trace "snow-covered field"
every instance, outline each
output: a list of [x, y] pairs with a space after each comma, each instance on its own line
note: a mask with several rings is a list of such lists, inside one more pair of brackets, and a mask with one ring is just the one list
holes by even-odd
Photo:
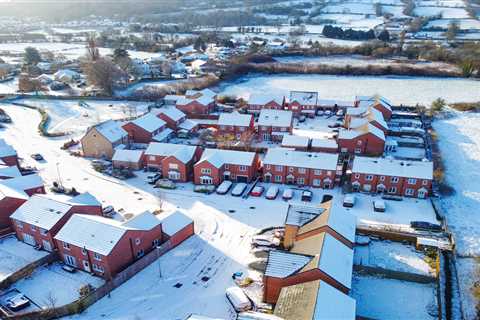
[[456, 19], [469, 18], [467, 11], [463, 8], [450, 8], [442, 7], [426, 6], [421, 7], [416, 7], [414, 10], [414, 14], [418, 16], [430, 16], [441, 15], [442, 18], [446, 19], [450, 19], [454, 18]]
[[426, 275], [431, 275], [433, 271], [425, 260], [425, 255], [421, 252], [417, 251], [412, 245], [405, 245], [401, 243], [388, 241], [380, 241], [372, 240], [368, 245], [360, 246], [356, 245], [355, 249], [354, 264], [381, 268], [395, 271], [399, 271], [408, 273]]
[[0, 83], [0, 93], [3, 94], [15, 94], [18, 89], [18, 78], [15, 78], [12, 80], [1, 82]]
[[436, 315], [436, 293], [435, 284], [425, 284], [365, 276], [354, 274], [352, 285], [352, 290], [350, 294], [356, 301], [357, 315], [375, 319], [420, 319], [424, 320], [431, 319], [439, 319]]
[[383, 76], [341, 76], [319, 75], [264, 75], [252, 74], [233, 82], [225, 82], [220, 85], [221, 94], [227, 94], [247, 97], [249, 93], [256, 93], [263, 94], [267, 92], [273, 95], [289, 95], [290, 90], [313, 91], [318, 91], [321, 99], [328, 99], [351, 100], [356, 95], [371, 95], [380, 94], [388, 98], [396, 104], [403, 104], [414, 105], [418, 103], [428, 106], [438, 97], [442, 97], [448, 102], [474, 102], [480, 100], [480, 81], [468, 79], [450, 78]]
[[35, 250], [33, 247], [17, 240], [15, 236], [10, 236], [0, 239], [0, 281], [1, 281], [16, 271], [37, 260], [47, 255], [47, 252]]
[[480, 29], [480, 21], [473, 19], [440, 19], [436, 20], [433, 20], [429, 22], [426, 26], [426, 28], [438, 27], [446, 30], [447, 29], [449, 24], [453, 21], [457, 22], [461, 30], [462, 29]]
[[448, 224], [455, 237], [457, 254], [459, 254], [457, 267], [461, 290], [463, 311], [468, 319], [475, 319], [477, 314], [475, 307], [478, 302], [471, 294], [472, 286], [480, 280], [477, 268], [478, 261], [470, 257], [480, 257], [480, 217], [478, 210], [480, 203], [480, 171], [478, 170], [480, 161], [480, 133], [478, 126], [480, 115], [475, 113], [456, 113], [450, 118], [434, 122], [434, 127], [439, 135], [439, 144], [446, 169], [445, 175], [447, 183], [455, 189], [455, 195], [442, 198], [438, 203], [447, 217]]

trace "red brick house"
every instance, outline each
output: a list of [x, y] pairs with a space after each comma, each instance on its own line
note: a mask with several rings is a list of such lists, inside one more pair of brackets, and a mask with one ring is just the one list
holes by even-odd
[[313, 117], [311, 116], [315, 116], [316, 109], [318, 108], [318, 92], [291, 91], [289, 99], [285, 104], [285, 110], [291, 111], [296, 116], [303, 115]]
[[[318, 153], [301, 152], [283, 148], [269, 148], [263, 160], [263, 181], [267, 183], [274, 183], [293, 184], [301, 186], [309, 186], [325, 188], [333, 188], [337, 177], [337, 172], [338, 154]], [[341, 176], [341, 167], [338, 173]]]
[[177, 246], [190, 237], [194, 234], [194, 221], [183, 213], [176, 211], [161, 219], [162, 228], [163, 236], [164, 241], [168, 242], [169, 246], [173, 248]]
[[269, 252], [266, 268], [263, 280], [264, 288], [263, 300], [267, 303], [276, 303], [282, 288], [289, 286], [316, 280], [321, 280], [347, 295], [351, 288], [353, 261], [353, 250], [339, 241], [328, 233], [323, 232], [300, 240], [296, 240], [290, 251], [277, 250], [273, 250]]
[[382, 130], [370, 124], [365, 124], [365, 125], [354, 130], [340, 130], [337, 138], [337, 142], [341, 152], [347, 152], [353, 154], [376, 156], [382, 155], [384, 151], [385, 141], [385, 136]]
[[348, 108], [345, 117], [345, 128], [350, 129], [357, 129], [362, 127], [369, 123], [383, 131], [385, 136], [387, 135], [389, 128], [386, 122], [382, 113], [376, 109], [369, 107], [367, 108]]
[[30, 175], [21, 176], [9, 179], [0, 180], [0, 184], [3, 184], [13, 189], [25, 192], [29, 196], [36, 194], [46, 194], [45, 190], [44, 183], [40, 176], [37, 174], [32, 174]]
[[173, 106], [166, 106], [157, 110], [151, 111], [156, 114], [156, 116], [166, 122], [166, 126], [171, 129], [175, 131], [177, 130], [179, 125], [184, 121], [186, 120], [186, 114], [181, 111], [175, 107]]
[[336, 153], [338, 152], [338, 143], [333, 139], [327, 139], [313, 138], [311, 141], [311, 146], [310, 150], [313, 152]]
[[248, 100], [247, 109], [248, 112], [258, 114], [262, 110], [267, 109], [282, 110], [284, 109], [285, 99], [284, 97], [273, 97], [269, 94], [261, 94], [258, 93], [250, 95]]
[[298, 151], [307, 151], [310, 145], [310, 141], [309, 137], [292, 135], [288, 134], [283, 136], [281, 146], [284, 148], [289, 148], [294, 149]]
[[163, 174], [164, 177], [174, 181], [185, 182], [193, 180], [193, 169], [194, 165], [200, 158], [203, 150], [197, 146], [192, 146], [176, 144], [160, 143], [150, 143], [145, 153], [145, 164], [147, 168], [156, 170]]
[[215, 110], [216, 104], [216, 93], [209, 89], [204, 89], [199, 91], [195, 90], [188, 90], [184, 96], [177, 96], [175, 103], [177, 108], [183, 112], [189, 117], [197, 115], [206, 115], [211, 113]]
[[138, 170], [143, 168], [144, 160], [144, 150], [130, 150], [120, 149], [116, 150], [112, 158], [112, 164], [114, 168], [123, 169], [127, 169]]
[[121, 127], [128, 132], [128, 136], [130, 141], [137, 143], [149, 143], [155, 140], [156, 136], [162, 134], [160, 133], [166, 129], [166, 122], [151, 113], [148, 113], [134, 120], [128, 122]]
[[241, 114], [235, 111], [231, 113], [221, 113], [218, 120], [217, 130], [218, 128], [217, 134], [221, 136], [233, 136], [237, 139], [240, 139], [242, 135], [249, 134], [253, 134], [255, 130], [254, 127], [254, 117], [250, 114]]
[[9, 166], [18, 166], [18, 158], [17, 153], [13, 147], [6, 143], [4, 139], [0, 139], [0, 159], [2, 163], [3, 164]]
[[392, 109], [392, 103], [387, 99], [383, 97], [379, 96], [358, 96], [355, 98], [354, 107], [371, 107], [381, 112], [385, 120], [388, 121], [390, 120], [393, 112]]
[[356, 156], [353, 162], [351, 180], [352, 190], [357, 191], [374, 192], [411, 197], [426, 198], [431, 192], [433, 176], [433, 163], [429, 161], [407, 161], [382, 158], [370, 158]]
[[159, 219], [150, 212], [145, 212], [125, 222], [115, 220], [98, 216], [79, 214], [74, 214], [55, 236], [56, 244], [61, 258], [66, 264], [107, 279], [111, 279], [118, 273], [162, 243], [162, 227]]
[[12, 213], [19, 208], [22, 204], [26, 202], [29, 197], [24, 191], [15, 189], [6, 185], [0, 184], [0, 230], [12, 227], [10, 217]]
[[52, 199], [42, 195], [34, 195], [19, 207], [10, 217], [14, 229], [19, 240], [36, 247], [40, 247], [44, 250], [51, 252], [55, 249], [55, 244], [53, 238], [74, 213], [80, 213], [94, 215], [102, 215], [102, 207], [99, 201], [91, 195], [87, 193], [73, 198], [65, 202]]
[[200, 160], [194, 165], [194, 180], [195, 184], [218, 185], [225, 180], [248, 183], [252, 181], [257, 175], [259, 167], [259, 159], [257, 154], [252, 152], [247, 152], [227, 150], [217, 149], [205, 149]]
[[292, 112], [290, 111], [267, 109], [262, 109], [260, 113], [257, 124], [257, 139], [260, 141], [274, 141], [281, 142], [284, 135], [291, 134], [293, 127], [293, 119]]

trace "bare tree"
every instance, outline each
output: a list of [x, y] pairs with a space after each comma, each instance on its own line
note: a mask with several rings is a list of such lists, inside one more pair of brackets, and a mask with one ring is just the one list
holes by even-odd
[[89, 36], [87, 40], [87, 59], [93, 61], [99, 60], [100, 56], [99, 50], [96, 43], [95, 37], [93, 34]]
[[92, 61], [88, 61], [83, 64], [83, 71], [87, 77], [87, 81], [91, 84], [98, 87], [103, 90], [105, 94], [112, 95], [115, 83], [120, 80], [120, 78], [125, 76], [124, 72], [121, 71], [113, 62], [106, 58], [99, 58], [98, 60]]

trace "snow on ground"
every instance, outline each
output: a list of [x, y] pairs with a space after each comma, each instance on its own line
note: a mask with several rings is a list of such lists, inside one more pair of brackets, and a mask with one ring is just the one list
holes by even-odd
[[148, 87], [153, 87], [158, 88], [163, 87], [168, 84], [174, 82], [179, 81], [183, 81], [181, 80], [156, 80], [154, 81], [141, 81], [132, 85], [131, 85], [124, 89], [120, 89], [115, 91], [115, 95], [121, 97], [125, 97], [130, 96], [135, 93], [135, 91], [144, 89]]
[[380, 241], [372, 240], [368, 245], [355, 247], [354, 264], [374, 267], [378, 267], [390, 270], [425, 275], [431, 275], [433, 271], [426, 262], [424, 252], [417, 251], [413, 246], [391, 241]]
[[89, 100], [83, 101], [81, 105], [78, 100], [32, 99], [22, 99], [17, 102], [41, 108], [47, 111], [51, 119], [48, 125], [48, 129], [53, 132], [71, 132], [82, 135], [88, 127], [100, 122], [112, 119], [121, 119], [129, 117], [135, 114], [139, 115], [147, 111], [147, 103], [142, 102], [122, 101], [94, 100]]
[[[221, 94], [236, 95], [247, 98], [251, 93], [263, 94], [267, 92], [273, 95], [289, 95], [290, 90], [313, 91], [318, 91], [321, 99], [352, 100], [355, 95], [371, 95], [380, 94], [388, 98], [396, 104], [405, 104], [414, 105], [418, 103], [428, 106], [438, 97], [442, 97], [448, 102], [474, 102], [480, 100], [479, 81], [470, 79], [450, 78], [416, 77], [388, 76], [341, 76], [319, 75], [266, 75], [252, 74], [235, 81], [225, 82], [220, 85]], [[405, 96], [405, 92], [410, 93]]]
[[17, 240], [15, 236], [10, 236], [0, 239], [0, 281], [1, 281], [16, 271], [35, 261], [40, 259], [48, 254], [47, 252], [35, 250], [33, 247], [22, 242]]
[[436, 313], [436, 293], [435, 284], [425, 284], [388, 279], [379, 278], [354, 274], [352, 285], [352, 290], [350, 294], [356, 301], [357, 315], [375, 319], [437, 319]]
[[48, 266], [43, 266], [35, 270], [30, 276], [15, 283], [13, 286], [37, 304], [43, 307], [51, 306], [51, 300], [55, 301], [55, 306], [59, 306], [67, 304], [79, 298], [79, 289], [83, 286], [89, 284], [96, 288], [100, 286], [105, 282], [101, 278], [93, 276], [83, 271], [78, 271], [74, 273], [69, 273], [63, 270], [58, 262]]
[[434, 122], [434, 127], [439, 136], [439, 145], [442, 152], [442, 157], [446, 168], [445, 177], [448, 184], [455, 189], [455, 195], [441, 198], [438, 203], [447, 217], [448, 226], [453, 233], [456, 241], [457, 259], [457, 268], [462, 298], [463, 311], [467, 319], [476, 319], [477, 312], [475, 307], [478, 302], [471, 293], [472, 285], [480, 280], [478, 273], [475, 268], [479, 263], [471, 257], [480, 257], [480, 217], [478, 210], [480, 203], [480, 173], [478, 169], [480, 161], [480, 133], [478, 126], [480, 115], [473, 113], [457, 113], [453, 116], [444, 120], [438, 120]]
[[13, 80], [11, 80], [0, 82], [0, 94], [15, 94], [18, 89], [18, 78], [15, 77]]
[[446, 30], [447, 29], [449, 24], [453, 21], [457, 22], [461, 30], [462, 29], [480, 29], [480, 21], [473, 19], [439, 19], [437, 20], [433, 20], [429, 22], [426, 26], [426, 28], [438, 27], [442, 28]]
[[341, 13], [352, 14], [375, 15], [375, 11], [374, 7], [372, 3], [365, 3], [347, 2], [336, 4], [330, 4], [321, 9], [323, 13]]
[[456, 19], [469, 18], [467, 11], [463, 8], [451, 8], [441, 7], [429, 6], [419, 7], [421, 6], [414, 8], [414, 14], [417, 16], [430, 16], [441, 15], [442, 18], [447, 19], [452, 19], [452, 18]]

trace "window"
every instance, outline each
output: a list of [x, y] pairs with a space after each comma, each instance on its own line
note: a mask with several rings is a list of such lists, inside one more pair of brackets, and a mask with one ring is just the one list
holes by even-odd
[[407, 181], [407, 183], [411, 185], [415, 185], [417, 181], [415, 178], [409, 178]]
[[240, 128], [240, 132], [244, 132], [246, 128], [244, 127], [240, 127], [239, 130]]
[[275, 170], [281, 172], [279, 171], [283, 171], [283, 166], [275, 166]]
[[48, 232], [48, 230], [41, 228], [40, 227], [40, 231], [42, 235], [46, 235]]
[[152, 246], [155, 247], [159, 246], [160, 244], [160, 240], [158, 239], [154, 239], [152, 242]]
[[397, 188], [395, 187], [391, 187], [388, 189], [388, 193], [392, 193], [393, 194], [397, 192]]
[[32, 225], [30, 225], [30, 229], [33, 231], [36, 231], [37, 230], [36, 226]]
[[282, 176], [278, 175], [276, 175], [274, 179], [276, 183], [277, 182], [282, 182]]
[[101, 254], [100, 256], [98, 253], [94, 253], [94, 259], [100, 261], [102, 260]]
[[305, 181], [304, 178], [297, 178], [297, 184], [300, 185], [304, 185]]
[[314, 175], [321, 175], [322, 174], [322, 170], [316, 169], [314, 171]]
[[202, 168], [201, 171], [202, 174], [211, 174], [211, 169], [209, 168]]
[[332, 175], [332, 171], [327, 171], [327, 176], [331, 176]]
[[16, 224], [18, 228], [23, 229], [23, 223], [19, 221], [16, 221]]
[[407, 188], [405, 191], [405, 195], [409, 196], [413, 196], [414, 194], [414, 189], [410, 188]]
[[365, 178], [365, 180], [370, 181], [374, 180], [373, 179], [373, 175], [366, 175]]
[[101, 265], [93, 264], [92, 266], [94, 271], [101, 273], [104, 273], [104, 269]]
[[306, 172], [306, 169], [304, 168], [298, 168], [298, 173], [303, 174], [307, 173]]
[[84, 256], [88, 255], [87, 254], [87, 250], [84, 248], [82, 248], [81, 251]]
[[360, 140], [358, 140], [357, 143], [358, 146], [362, 145], [362, 141]]
[[291, 174], [294, 170], [294, 168], [293, 167], [289, 167], [288, 170]]
[[380, 181], [385, 181], [385, 176], [380, 176]]
[[224, 169], [228, 170], [229, 168], [229, 164], [225, 164], [224, 167]]
[[137, 258], [139, 258], [143, 256], [144, 255], [144, 251], [142, 250], [141, 250], [137, 252]]
[[247, 171], [247, 167], [243, 165], [240, 165], [239, 167], [239, 171]]
[[174, 163], [169, 163], [169, 169], [178, 170], [179, 167], [178, 164]]
[[422, 185], [426, 186], [427, 184], [428, 186], [428, 180], [423, 180], [422, 183]]
[[63, 242], [63, 248], [67, 250], [70, 250], [70, 246], [69, 243]]
[[281, 130], [281, 132], [286, 132], [287, 130], [287, 128], [286, 127], [282, 127]]
[[313, 179], [312, 183], [314, 187], [315, 186], [320, 186], [320, 179]]
[[140, 245], [141, 241], [141, 239], [140, 238], [136, 238], [135, 240], [135, 244], [138, 245]]
[[360, 174], [356, 173], [355, 175], [355, 179], [359, 179], [360, 178]]
[[265, 167], [265, 169], [270, 170], [271, 168], [270, 164], [266, 164]]
[[156, 159], [156, 157], [154, 156], [149, 156], [149, 160], [151, 161], [155, 161]]
[[398, 183], [399, 182], [399, 178], [397, 177], [392, 177], [391, 180], [392, 183]]
[[354, 152], [357, 154], [360, 154], [361, 153], [361, 149], [359, 148], [355, 148]]

